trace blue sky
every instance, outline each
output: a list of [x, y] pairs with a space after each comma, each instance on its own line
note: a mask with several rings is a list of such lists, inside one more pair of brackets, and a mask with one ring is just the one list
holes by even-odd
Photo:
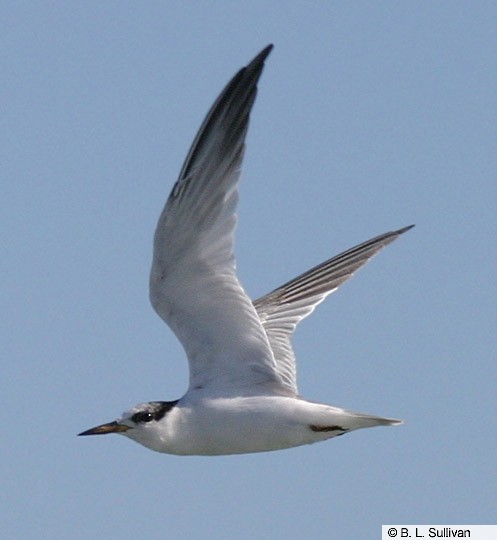
[[[496, 463], [496, 283], [497, 184], [496, 180], [497, 8], [495, 2], [129, 2], [3, 2], [1, 6], [2, 197], [1, 320], [2, 471], [0, 517], [2, 536], [13, 540], [40, 537], [80, 539], [280, 539], [379, 538], [381, 523], [495, 523]], [[301, 393], [309, 399], [407, 420], [404, 426], [361, 431], [321, 444], [268, 454], [211, 458], [160, 456], [118, 436], [78, 439], [77, 432], [113, 418], [137, 402], [179, 398], [187, 384], [186, 360], [175, 338], [149, 306], [147, 286], [154, 226], [194, 135], [214, 98], [233, 74], [269, 42], [276, 44], [261, 80], [251, 123], [243, 174], [236, 249], [240, 278], [254, 298], [344, 249], [382, 232], [414, 223], [417, 227], [386, 249], [306, 320], [295, 335]]]

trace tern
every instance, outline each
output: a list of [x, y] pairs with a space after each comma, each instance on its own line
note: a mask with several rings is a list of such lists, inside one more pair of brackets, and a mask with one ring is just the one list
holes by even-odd
[[231, 79], [212, 106], [198, 131], [176, 182], [159, 219], [154, 238], [153, 260], [150, 278], [150, 301], [157, 313], [171, 328], [185, 349], [189, 364], [189, 387], [183, 398], [173, 401], [156, 401], [139, 404], [114, 421], [84, 431], [79, 435], [121, 434], [157, 452], [179, 455], [220, 455], [270, 451], [319, 442], [362, 428], [400, 424], [400, 420], [379, 417], [306, 400], [299, 395], [296, 378], [296, 362], [290, 338], [297, 325], [321, 302], [378, 252], [413, 226], [406, 227], [377, 236], [326, 261], [255, 301], [251, 301], [237, 278], [233, 251], [239, 178], [250, 114], [265, 61], [273, 46], [269, 45]]

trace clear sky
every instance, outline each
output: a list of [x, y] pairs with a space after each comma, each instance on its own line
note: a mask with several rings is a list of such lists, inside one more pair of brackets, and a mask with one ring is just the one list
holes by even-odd
[[[148, 540], [178, 539], [379, 539], [381, 523], [495, 523], [497, 519], [496, 415], [497, 53], [497, 4], [491, 1], [349, 2], [218, 1], [208, 2], [142, 2], [116, 1], [3, 2], [0, 11], [2, 213], [0, 394], [2, 402], [0, 535], [9, 540], [38, 538]], [[417, 227], [388, 247], [300, 326], [295, 337], [301, 392], [306, 398], [407, 421], [402, 427], [364, 430], [317, 445], [266, 454], [210, 458], [161, 456], [119, 436], [77, 438], [77, 432], [112, 419], [137, 402], [180, 398], [187, 386], [186, 362], [180, 345], [148, 304], [148, 276], [155, 223], [204, 114], [228, 79], [270, 41], [275, 44], [260, 83], [249, 135], [242, 184], [236, 249], [240, 278], [254, 298], [340, 251], [380, 233], [414, 223]]]

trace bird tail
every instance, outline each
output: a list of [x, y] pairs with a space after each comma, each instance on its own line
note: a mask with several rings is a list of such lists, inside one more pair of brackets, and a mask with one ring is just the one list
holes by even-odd
[[386, 418], [367, 414], [359, 413], [348, 411], [353, 416], [352, 423], [353, 424], [357, 422], [357, 427], [355, 426], [351, 429], [365, 428], [370, 427], [383, 426], [398, 425], [403, 424], [403, 420], [398, 419]]

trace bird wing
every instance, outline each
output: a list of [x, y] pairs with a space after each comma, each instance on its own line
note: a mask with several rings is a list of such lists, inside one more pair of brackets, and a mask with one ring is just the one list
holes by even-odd
[[274, 356], [279, 374], [283, 381], [284, 385], [297, 395], [296, 370], [296, 364], [291, 342], [291, 336], [299, 322], [310, 314], [315, 308], [320, 303], [343, 283], [352, 277], [354, 273], [382, 249], [412, 227], [410, 226], [401, 229], [383, 234], [358, 245], [328, 260], [304, 273], [268, 294], [255, 301], [254, 305], [268, 337]]
[[209, 111], [191, 147], [178, 179], [159, 219], [154, 239], [154, 250], [150, 281], [150, 300], [157, 313], [171, 328], [182, 344], [188, 357], [190, 372], [190, 388], [207, 388], [219, 391], [263, 384], [281, 384], [267, 336], [251, 301], [244, 291], [236, 276], [233, 249], [238, 193], [238, 184], [250, 112], [256, 96], [257, 86], [266, 59], [272, 48], [272, 44], [262, 51], [228, 83]]

